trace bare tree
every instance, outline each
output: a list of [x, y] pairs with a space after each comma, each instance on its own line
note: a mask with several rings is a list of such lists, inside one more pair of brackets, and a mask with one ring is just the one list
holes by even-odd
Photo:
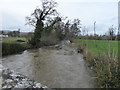
[[113, 27], [113, 25], [109, 28], [108, 35], [109, 35], [111, 40], [115, 39], [112, 37], [116, 34], [115, 33], [116, 28]]
[[85, 25], [82, 29], [83, 36], [86, 34], [88, 34], [88, 30]]
[[75, 37], [80, 35], [81, 29], [80, 31], [81, 26], [80, 21], [79, 19], [75, 19], [72, 21], [68, 20], [65, 25], [65, 33], [66, 39], [69, 39], [70, 40]]
[[51, 19], [56, 15], [58, 14], [55, 8], [57, 4], [57, 3], [51, 0], [42, 0], [42, 7], [40, 8], [36, 8], [33, 13], [32, 13], [30, 17], [26, 17], [27, 23], [25, 23], [31, 25], [35, 27], [34, 38], [39, 39], [41, 38], [41, 36], [44, 26], [44, 21], [47, 21]]
[[54, 26], [63, 20], [61, 20], [61, 17], [55, 17], [55, 18], [51, 20], [49, 22], [48, 21], [46, 25], [48, 25], [44, 28], [45, 30], [45, 32], [50, 34], [50, 32], [54, 30]]

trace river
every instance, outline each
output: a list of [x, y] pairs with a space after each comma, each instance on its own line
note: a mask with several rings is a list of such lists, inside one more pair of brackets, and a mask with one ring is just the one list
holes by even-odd
[[43, 48], [31, 50], [27, 50], [25, 51], [21, 54], [12, 55], [5, 57], [2, 58], [2, 62], [3, 66], [10, 68], [10, 69], [20, 73], [29, 77], [29, 78], [34, 80], [40, 83], [49, 87], [50, 88], [93, 88], [95, 87], [94, 82], [92, 77], [91, 72], [85, 65], [82, 54], [77, 53], [74, 49], [66, 45], [62, 45], [62, 49], [59, 49]]

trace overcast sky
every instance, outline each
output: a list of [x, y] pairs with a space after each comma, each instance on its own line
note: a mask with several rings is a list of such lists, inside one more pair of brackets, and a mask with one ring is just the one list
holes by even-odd
[[[113, 25], [116, 27], [118, 26], [118, 1], [120, 0], [53, 0], [58, 2], [58, 6], [57, 7], [59, 13], [63, 16], [67, 16], [69, 20], [70, 19], [79, 18], [81, 21], [82, 26], [86, 26], [91, 34], [92, 32], [93, 34], [93, 24], [95, 20], [96, 22], [96, 29], [97, 33], [102, 34], [102, 33], [107, 31], [110, 26]], [[0, 30], [16, 30], [19, 28], [23, 31], [25, 32], [32, 31], [30, 27], [29, 26], [25, 26], [25, 17], [30, 15], [37, 6], [40, 6], [40, 0], [1, 0], [0, 7]]]

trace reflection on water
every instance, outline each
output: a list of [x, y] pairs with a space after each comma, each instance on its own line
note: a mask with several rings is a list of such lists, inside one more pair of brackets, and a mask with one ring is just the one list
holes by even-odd
[[32, 79], [33, 79], [51, 88], [89, 88], [94, 87], [92, 78], [91, 77], [88, 72], [88, 68], [87, 70], [84, 65], [84, 61], [82, 55], [75, 53], [73, 49], [69, 47], [65, 46], [62, 49], [58, 50], [45, 49], [27, 50], [22, 53], [23, 54], [14, 55], [3, 58], [3, 65], [10, 68], [11, 69], [21, 73], [25, 75], [26, 75]]

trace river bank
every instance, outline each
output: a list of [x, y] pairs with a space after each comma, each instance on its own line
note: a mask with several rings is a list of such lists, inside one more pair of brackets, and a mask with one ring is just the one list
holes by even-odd
[[2, 81], [1, 79], [2, 82], [0, 88], [0, 89], [4, 90], [5, 89], [12, 89], [13, 90], [17, 88], [23, 89], [26, 88], [39, 88], [44, 89], [42, 88], [46, 88], [48, 87], [40, 84], [42, 83], [37, 83], [37, 82], [32, 80], [25, 76], [19, 73], [14, 72], [14, 71], [4, 67], [0, 67], [0, 69], [2, 72], [2, 79], [1, 77]]
[[1, 53], [2, 52], [1, 54], [3, 57], [6, 56], [17, 54], [21, 53], [26, 50], [33, 49], [37, 49], [41, 47], [46, 47], [53, 46], [59, 43], [60, 43], [60, 41], [55, 43], [54, 43], [50, 41], [48, 42], [44, 41], [38, 42], [38, 46], [37, 47], [30, 44], [29, 42], [30, 42], [28, 38], [22, 37], [9, 37], [11, 38], [7, 38], [5, 39], [0, 41], [0, 44], [2, 49]]

